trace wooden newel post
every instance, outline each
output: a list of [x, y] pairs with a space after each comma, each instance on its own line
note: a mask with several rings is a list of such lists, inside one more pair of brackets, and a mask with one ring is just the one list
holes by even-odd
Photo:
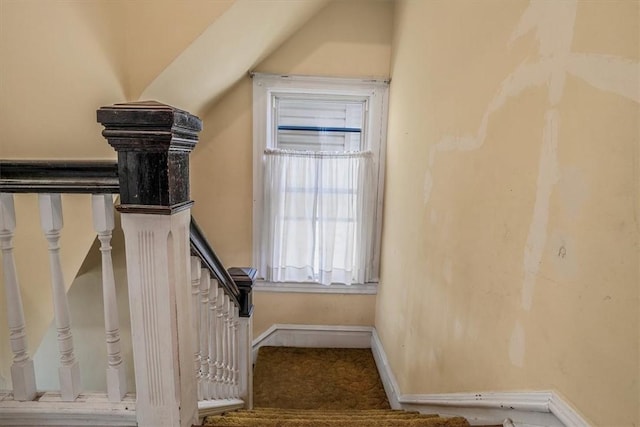
[[239, 397], [245, 401], [246, 408], [252, 409], [253, 401], [252, 397], [253, 393], [253, 368], [252, 345], [253, 337], [252, 316], [253, 312], [252, 293], [252, 289], [256, 279], [257, 271], [253, 268], [240, 268], [234, 267], [227, 270], [240, 291], [239, 302], [240, 303], [239, 310], [238, 336], [239, 346], [239, 367], [240, 375], [238, 387], [238, 391]]
[[233, 267], [228, 269], [228, 272], [236, 284], [240, 292], [239, 301], [240, 305], [239, 310], [240, 317], [251, 317], [253, 311], [252, 294], [252, 290], [257, 274], [257, 269], [247, 267], [245, 268]]
[[195, 146], [203, 123], [199, 118], [184, 111], [156, 102], [138, 102], [102, 107], [97, 112], [97, 119], [104, 127], [103, 135], [118, 154], [118, 166], [120, 189], [120, 210], [125, 240], [137, 398], [136, 410], [138, 426], [162, 426], [172, 427], [197, 425], [197, 384], [193, 364], [194, 338], [192, 325], [191, 278], [189, 233], [191, 200], [189, 194], [189, 155]]

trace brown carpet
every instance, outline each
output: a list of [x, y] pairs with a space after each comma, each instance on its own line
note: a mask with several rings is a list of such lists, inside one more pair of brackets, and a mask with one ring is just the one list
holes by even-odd
[[460, 427], [469, 425], [466, 419], [459, 417], [447, 419], [434, 415], [403, 411], [391, 410], [370, 349], [333, 349], [274, 347], [261, 347], [254, 370], [254, 410], [241, 410], [206, 418], [204, 425], [220, 427], [410, 427]]
[[372, 354], [370, 349], [331, 349], [280, 347], [262, 347], [259, 351], [257, 362], [254, 371], [254, 404], [256, 408], [264, 407], [294, 409], [329, 409], [333, 410], [352, 409], [390, 409]]
[[376, 413], [360, 410], [324, 411], [302, 410], [295, 410], [285, 415], [272, 408], [270, 409], [261, 408], [251, 411], [237, 411], [223, 415], [207, 417], [205, 425], [219, 427], [347, 427], [465, 427], [470, 425], [465, 419], [460, 417], [446, 419], [433, 415], [424, 415], [402, 411], [387, 410]]

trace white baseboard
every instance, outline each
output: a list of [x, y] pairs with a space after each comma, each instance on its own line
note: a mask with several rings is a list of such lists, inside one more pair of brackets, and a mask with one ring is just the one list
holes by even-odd
[[307, 347], [326, 348], [369, 348], [371, 345], [371, 339], [373, 327], [369, 326], [351, 326], [317, 325], [274, 324], [253, 341], [253, 363], [256, 360], [258, 349], [263, 346]]
[[578, 427], [583, 426], [590, 426], [590, 424], [579, 414], [577, 410], [568, 403], [568, 401], [555, 391], [552, 391], [549, 403], [549, 410], [566, 426], [574, 426]]
[[377, 294], [377, 283], [355, 284], [350, 285], [334, 284], [330, 286], [316, 283], [276, 282], [257, 281], [254, 285], [253, 292], [279, 292], [296, 293], [349, 294], [359, 294], [364, 295]]
[[442, 416], [462, 416], [468, 419], [471, 424], [501, 424], [518, 427], [540, 426], [551, 427], [589, 427], [590, 425], [577, 411], [554, 391], [530, 391], [432, 394], [408, 395], [400, 394], [399, 386], [389, 365], [388, 360], [376, 331], [372, 329], [371, 348], [387, 395], [392, 408], [437, 413]]

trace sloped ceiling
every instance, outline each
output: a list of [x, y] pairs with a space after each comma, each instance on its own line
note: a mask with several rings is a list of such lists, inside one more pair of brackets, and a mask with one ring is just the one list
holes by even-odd
[[185, 1], [167, 0], [141, 1], [119, 0], [113, 5], [118, 16], [113, 24], [125, 26], [118, 31], [121, 38], [126, 77], [123, 83], [128, 99], [137, 100], [144, 89], [186, 48], [204, 31], [233, 5], [236, 0], [191, 0]]
[[165, 69], [159, 74], [143, 92], [139, 99], [154, 99], [199, 114], [208, 108], [231, 86], [289, 37], [326, 4], [329, 0], [270, 0], [266, 1], [246, 0], [237, 0]]

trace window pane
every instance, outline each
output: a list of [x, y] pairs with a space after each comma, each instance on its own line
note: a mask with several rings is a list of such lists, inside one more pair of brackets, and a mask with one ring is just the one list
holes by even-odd
[[276, 140], [276, 148], [303, 151], [329, 151], [333, 152], [356, 151], [362, 149], [362, 132], [364, 120], [365, 105], [364, 101], [354, 100], [276, 98], [276, 111], [275, 115], [277, 135]]

